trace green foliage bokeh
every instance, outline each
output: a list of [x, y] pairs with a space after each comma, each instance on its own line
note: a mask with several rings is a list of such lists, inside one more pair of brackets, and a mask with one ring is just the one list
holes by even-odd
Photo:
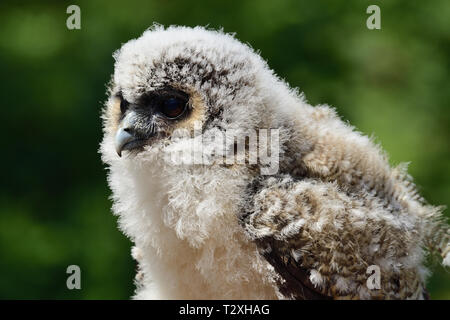
[[[0, 205], [0, 299], [59, 299], [113, 299], [128, 298], [132, 295], [135, 266], [130, 255], [131, 244], [117, 228], [117, 219], [111, 213], [105, 170], [97, 150], [101, 137], [100, 111], [105, 97], [105, 86], [113, 69], [112, 53], [128, 40], [137, 37], [152, 24], [222, 27], [227, 32], [236, 32], [238, 38], [258, 49], [273, 69], [293, 86], [303, 91], [311, 104], [328, 104], [336, 107], [341, 116], [366, 134], [374, 135], [387, 151], [393, 164], [410, 161], [409, 169], [424, 196], [431, 204], [449, 206], [450, 182], [450, 4], [449, 0], [421, 1], [342, 1], [328, 0], [306, 1], [293, 0], [207, 1], [87, 1], [0, 2], [0, 54], [2, 122], [2, 158]], [[432, 298], [450, 299], [450, 272], [435, 264], [428, 286]], [[66, 289], [66, 267], [72, 264], [80, 265], [82, 272], [82, 290]], [[380, 5], [382, 30], [368, 30], [366, 8], [372, 4]], [[81, 7], [81, 30], [68, 30], [66, 9], [72, 3]]]

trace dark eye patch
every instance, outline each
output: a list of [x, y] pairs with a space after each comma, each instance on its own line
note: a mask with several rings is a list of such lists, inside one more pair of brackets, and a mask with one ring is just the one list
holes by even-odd
[[120, 101], [120, 106], [121, 114], [123, 115], [127, 110], [130, 104], [127, 100], [125, 100], [121, 92], [119, 92], [116, 96]]
[[122, 99], [120, 103], [120, 107], [122, 115], [124, 113], [125, 113], [128, 108], [129, 104], [129, 102], [124, 99]]

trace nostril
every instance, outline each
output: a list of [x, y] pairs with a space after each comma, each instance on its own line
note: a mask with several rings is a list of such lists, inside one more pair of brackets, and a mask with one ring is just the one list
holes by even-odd
[[136, 131], [135, 129], [131, 127], [126, 127], [128, 128], [123, 128], [122, 131], [126, 133], [128, 135], [132, 136], [136, 136]]
[[131, 127], [126, 127], [128, 128], [123, 128], [123, 131], [129, 134], [134, 136], [135, 134], [136, 136], [136, 131], [135, 129]]

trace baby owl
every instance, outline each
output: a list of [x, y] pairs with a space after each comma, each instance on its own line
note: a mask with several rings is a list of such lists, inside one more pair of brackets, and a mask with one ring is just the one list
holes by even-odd
[[442, 209], [428, 204], [418, 194], [405, 166], [391, 167], [384, 152], [372, 141], [341, 120], [333, 109], [326, 105], [310, 106], [304, 97], [274, 74], [265, 61], [251, 48], [228, 34], [203, 28], [165, 27], [155, 25], [139, 38], [126, 43], [115, 54], [115, 68], [102, 118], [104, 135], [100, 151], [108, 169], [108, 182], [112, 191], [113, 211], [119, 218], [120, 228], [135, 244], [131, 254], [138, 262], [135, 299], [426, 299], [427, 257], [435, 253], [441, 255], [444, 265], [450, 266], [449, 229], [441, 213]]

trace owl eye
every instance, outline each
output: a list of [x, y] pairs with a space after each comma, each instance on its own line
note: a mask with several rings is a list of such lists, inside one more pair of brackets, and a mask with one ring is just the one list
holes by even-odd
[[124, 114], [128, 108], [129, 104], [129, 102], [125, 100], [125, 99], [121, 97], [120, 104], [120, 109], [122, 114]]
[[162, 103], [161, 107], [161, 111], [167, 118], [174, 119], [179, 117], [184, 113], [187, 108], [187, 99], [184, 99], [180, 97], [172, 97], [165, 99]]

